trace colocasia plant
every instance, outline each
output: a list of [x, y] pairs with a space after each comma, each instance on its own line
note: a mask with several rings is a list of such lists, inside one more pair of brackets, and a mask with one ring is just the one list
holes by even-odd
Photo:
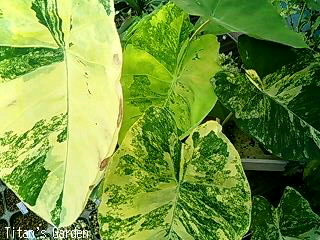
[[[198, 240], [240, 240], [246, 237], [255, 240], [320, 239], [320, 219], [303, 196], [291, 187], [286, 188], [278, 206], [274, 206], [261, 196], [253, 197], [237, 151], [223, 132], [223, 128], [217, 121], [205, 120], [218, 101], [230, 111], [239, 127], [254, 138], [275, 156], [288, 161], [298, 161], [305, 167], [306, 177], [316, 183], [320, 157], [320, 58], [316, 48], [299, 31], [295, 32], [287, 26], [278, 9], [268, 0], [173, 0], [143, 18], [126, 32], [122, 48], [114, 20], [115, 13], [113, 0], [0, 0], [0, 177], [31, 210], [51, 224], [60, 227], [69, 226], [79, 217], [97, 184], [102, 181], [101, 205], [98, 210], [101, 238], [108, 240], [163, 240], [167, 239]], [[225, 64], [220, 60], [218, 34], [241, 33], [237, 43], [242, 65]], [[317, 2], [309, 1], [310, 6], [316, 6]]]
[[15, 0], [0, 2], [0, 57], [0, 122], [0, 175], [2, 180], [35, 212], [50, 223], [60, 226], [72, 225], [82, 211], [91, 191], [104, 174], [105, 162], [112, 154], [116, 145], [122, 117], [122, 94], [120, 82], [122, 55], [119, 39], [114, 23], [114, 13], [112, 3], [98, 0], [89, 1], [75, 0]]

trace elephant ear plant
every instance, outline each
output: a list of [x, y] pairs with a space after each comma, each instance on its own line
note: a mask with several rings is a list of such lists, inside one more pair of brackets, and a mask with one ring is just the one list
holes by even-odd
[[252, 232], [253, 230], [252, 240], [263, 240], [267, 239], [274, 240], [286, 239], [291, 240], [315, 240], [320, 238], [320, 216], [313, 212], [307, 200], [306, 200], [295, 190], [287, 186], [283, 195], [277, 208], [275, 208], [264, 198], [260, 196], [254, 197], [253, 201], [252, 218]]
[[179, 135], [183, 137], [187, 136], [205, 117], [215, 105], [217, 99], [210, 85], [210, 80], [220, 69], [218, 62], [219, 45], [216, 36], [212, 35], [205, 35], [195, 39], [189, 36], [194, 26], [190, 23], [188, 15], [171, 2], [154, 14], [146, 17], [139, 23], [135, 32], [129, 38], [125, 46], [123, 72], [121, 82], [124, 89], [124, 110], [125, 114], [120, 136], [121, 141], [130, 127], [144, 112], [149, 106], [167, 106], [174, 115], [179, 131]]
[[94, 0], [11, 0], [9, 1], [0, 1], [0, 164], [0, 178], [35, 212], [47, 221], [58, 226], [71, 225], [81, 213], [94, 186], [101, 179], [107, 158], [114, 152], [122, 117], [122, 97], [120, 79], [122, 57], [121, 48], [114, 22], [113, 1]]
[[[221, 126], [215, 122], [208, 122], [195, 128], [212, 108], [216, 101], [213, 87], [208, 84], [221, 68], [218, 64], [217, 51], [219, 47], [214, 36], [210, 34], [196, 36], [201, 30], [201, 26], [192, 34], [193, 27], [183, 11], [174, 4], [170, 3], [149, 16], [145, 17], [127, 39], [124, 51], [124, 66], [121, 80], [124, 88], [125, 108], [124, 124], [121, 131], [121, 146], [114, 155], [107, 171], [101, 205], [99, 211], [102, 239], [242, 239], [250, 223], [251, 202], [248, 184], [243, 173], [239, 157], [232, 145], [221, 132]], [[255, 26], [248, 30], [253, 35], [268, 39], [268, 34], [274, 36], [273, 40], [300, 47], [306, 46], [300, 35], [289, 31], [282, 23], [280, 17], [276, 17], [280, 23], [272, 34], [258, 31]], [[256, 26], [262, 26], [266, 18], [256, 16]], [[285, 31], [281, 39], [277, 39], [276, 31]], [[244, 28], [245, 22], [234, 22]], [[222, 10], [229, 11], [225, 5]], [[190, 134], [186, 141], [182, 139]]]
[[114, 156], [107, 173], [100, 211], [101, 232], [103, 239], [231, 239], [236, 240], [241, 239], [247, 231], [250, 224], [251, 201], [249, 185], [243, 171], [240, 158], [234, 147], [222, 132], [222, 128], [217, 122], [211, 121], [197, 127], [183, 144], [179, 139], [178, 130], [173, 114], [165, 108], [156, 108], [152, 107], [130, 128], [120, 148]]
[[316, 159], [320, 159], [320, 121], [319, 123], [320, 111], [319, 99], [320, 85], [319, 79], [320, 73], [320, 60], [319, 56], [314, 56], [308, 52], [302, 51], [302, 53], [298, 52], [294, 63], [287, 64], [275, 72], [268, 75], [261, 79], [255, 71], [249, 69], [245, 74], [235, 69], [227, 69], [216, 74], [214, 81], [215, 91], [221, 101], [234, 113], [238, 123], [242, 128], [256, 138], [275, 154], [287, 160], [297, 160], [305, 162]]
[[[124, 123], [122, 127], [121, 145], [113, 157], [107, 171], [99, 214], [102, 239], [242, 239], [250, 225], [251, 199], [249, 186], [243, 171], [238, 153], [221, 131], [221, 126], [215, 122], [209, 122], [197, 128], [197, 126], [214, 106], [216, 99], [210, 80], [221, 69], [218, 63], [218, 55], [219, 45], [215, 36], [210, 34], [197, 37], [191, 34], [193, 27], [186, 13], [174, 4], [170, 3], [141, 21], [126, 43], [124, 51], [124, 67], [121, 81], [124, 89]], [[185, 142], [180, 140], [191, 133]]]
[[271, 5], [269, 0], [250, 1], [244, 0], [199, 0], [195, 1], [185, 0], [173, 0], [173, 2], [190, 14], [202, 17], [203, 24], [200, 28], [202, 31], [206, 26], [206, 30], [215, 34], [220, 34], [232, 32], [240, 32], [259, 39], [263, 39], [284, 44], [298, 48], [307, 47], [302, 35], [296, 33], [285, 26], [284, 22], [273, 6]]
[[[301, 35], [288, 29], [269, 1], [203, 0], [196, 1], [174, 0], [144, 18], [126, 33], [123, 49], [124, 63], [122, 69], [122, 50], [114, 22], [113, 2], [109, 0], [9, 0], [0, 3], [0, 177], [29, 208], [51, 224], [60, 227], [71, 225], [81, 213], [93, 189], [103, 177], [102, 198], [98, 216], [102, 238], [110, 240], [162, 240], [184, 239], [241, 240], [249, 230], [251, 221], [251, 193], [238, 153], [222, 131], [222, 126], [216, 121], [203, 122], [218, 100], [233, 112], [240, 125], [275, 154], [285, 158], [306, 161], [319, 159], [319, 108], [317, 104], [319, 84], [319, 57], [312, 54], [285, 63], [280, 67], [275, 64], [267, 68], [262, 67], [242, 70], [220, 66], [219, 45], [216, 34], [240, 31], [250, 36], [298, 48], [307, 47]], [[318, 229], [313, 226], [296, 235], [290, 235], [276, 222], [282, 212], [287, 216], [289, 211], [281, 211], [288, 201], [286, 196], [276, 211], [267, 202], [258, 208], [267, 218], [260, 219], [255, 207], [253, 235], [256, 239], [264, 239], [264, 229], [275, 232], [291, 239], [310, 233], [316, 236]], [[318, 223], [318, 217], [313, 215], [300, 195], [288, 189], [298, 197], [301, 208]], [[196, 27], [189, 14], [197, 15], [204, 22]], [[249, 56], [245, 66], [256, 65], [255, 57]], [[212, 34], [200, 34], [207, 27]], [[244, 49], [241, 56], [254, 52]], [[118, 142], [120, 147], [113, 153]], [[122, 86], [125, 97], [122, 101]], [[266, 59], [259, 56], [259, 62]]]

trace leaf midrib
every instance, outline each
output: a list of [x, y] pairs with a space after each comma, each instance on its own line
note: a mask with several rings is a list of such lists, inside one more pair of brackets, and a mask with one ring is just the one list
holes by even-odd
[[[172, 218], [170, 224], [168, 236], [168, 239], [171, 239], [171, 235], [173, 231], [173, 225], [175, 217], [176, 209], [179, 201], [185, 201], [184, 199], [180, 197], [180, 190], [183, 183], [187, 181], [184, 180], [186, 172], [185, 170], [184, 172], [184, 166], [187, 164], [185, 160], [185, 149], [186, 143], [181, 143], [180, 159], [179, 172], [179, 179], [175, 179], [177, 180], [177, 186], [175, 190], [176, 193], [175, 196], [172, 212]], [[221, 217], [225, 222], [224, 224], [228, 224], [231, 230], [235, 231], [233, 233], [236, 237], [236, 230], [230, 225], [229, 225], [227, 220], [222, 216], [218, 214], [218, 212], [214, 209], [213, 209], [217, 216]], [[197, 212], [202, 216], [205, 217], [209, 217], [201, 213], [201, 211]], [[217, 186], [219, 185], [212, 184], [208, 184], [210, 185], [204, 184], [208, 186], [213, 186], [213, 185]], [[173, 175], [176, 176], [175, 172], [173, 172]], [[208, 204], [202, 203], [206, 206]]]
[[[166, 70], [166, 71], [169, 75], [171, 79], [171, 81], [169, 82], [162, 80], [161, 81], [165, 82], [170, 83], [170, 87], [169, 88], [167, 92], [166, 97], [164, 97], [164, 102], [160, 105], [165, 107], [168, 103], [170, 99], [170, 97], [173, 93], [176, 85], [179, 79], [180, 68], [182, 63], [181, 62], [184, 58], [188, 48], [191, 42], [190, 38], [185, 40], [188, 41], [188, 45], [184, 50], [183, 48], [179, 49], [178, 49], [181, 42], [181, 33], [182, 29], [185, 19], [185, 14], [183, 14], [180, 18], [181, 24], [179, 24], [180, 28], [178, 34], [179, 38], [176, 43], [175, 49], [179, 50], [178, 54], [177, 54], [175, 66], [173, 73], [162, 63], [153, 55], [145, 50], [143, 50], [143, 52], [153, 58], [161, 67], [162, 68]], [[147, 75], [153, 78], [160, 80], [159, 78], [154, 76], [150, 74], [124, 74], [127, 75]], [[186, 51], [182, 53], [180, 57], [179, 56], [182, 50]], [[134, 48], [135, 46], [131, 44]], [[143, 113], [142, 111], [141, 116]]]
[[[179, 57], [180, 54], [182, 50], [187, 50], [187, 49], [189, 46], [190, 42], [188, 42], [188, 46], [184, 49], [183, 48], [179, 49], [178, 49], [181, 42], [181, 33], [185, 18], [185, 14], [183, 12], [182, 16], [180, 16], [181, 21], [180, 28], [178, 34], [179, 37], [177, 41], [176, 48], [176, 49], [180, 51], [177, 54], [176, 62], [174, 71], [172, 75], [172, 81], [170, 87], [168, 91], [168, 97], [165, 101], [163, 105], [164, 106], [166, 106], [167, 105], [171, 95], [172, 95], [173, 92], [176, 84], [178, 82], [180, 70], [181, 61], [183, 60], [186, 53], [186, 51], [183, 53], [182, 54], [180, 58]], [[190, 39], [188, 39], [185, 41], [190, 41]]]
[[303, 122], [306, 125], [313, 129], [320, 134], [320, 131], [314, 127], [310, 124], [300, 117], [298, 115], [288, 108], [282, 103], [275, 99], [273, 98], [276, 97], [269, 94], [264, 90], [266, 89], [261, 88], [256, 84], [255, 83], [250, 77], [246, 75], [246, 77], [258, 91], [262, 93], [266, 98], [276, 103], [276, 105], [278, 105], [285, 109], [288, 113], [290, 113], [295, 117], [299, 119], [299, 121]]
[[[66, 177], [68, 165], [69, 147], [69, 142], [70, 140], [69, 135], [70, 127], [69, 129], [70, 117], [70, 113], [69, 115], [70, 108], [69, 89], [69, 75], [68, 62], [68, 58], [67, 53], [65, 48], [63, 46], [63, 50], [65, 55], [65, 60], [66, 76], [67, 94], [67, 119], [66, 126], [67, 130], [66, 143], [66, 151], [65, 162], [64, 171], [63, 178], [64, 176], [63, 182], [61, 194], [62, 194], [62, 206], [63, 204], [63, 196], [65, 189], [66, 181]], [[62, 216], [59, 216], [59, 220], [61, 220], [60, 217]]]

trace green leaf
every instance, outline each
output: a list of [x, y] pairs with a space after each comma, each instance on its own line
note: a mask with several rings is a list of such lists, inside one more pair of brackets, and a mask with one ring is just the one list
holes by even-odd
[[305, 3], [306, 1], [308, 7], [312, 10], [316, 11], [320, 11], [320, 0], [305, 0]]
[[188, 37], [192, 28], [187, 15], [180, 9], [171, 3], [166, 5], [154, 14], [144, 19], [138, 25], [134, 34], [130, 37], [124, 53], [124, 62], [122, 79], [122, 83], [124, 90], [124, 119], [120, 135], [121, 141], [130, 127], [144, 112], [149, 106], [166, 106], [171, 109], [178, 124], [179, 134], [182, 138], [188, 135], [201, 122], [214, 106], [217, 99], [210, 84], [210, 80], [220, 68], [217, 62], [218, 58], [219, 45], [214, 35], [204, 35], [192, 41]]
[[146, 112], [129, 130], [122, 144], [113, 157], [105, 181], [102, 202], [99, 210], [102, 239], [113, 240], [150, 239], [154, 240], [175, 239], [215, 239], [239, 240], [247, 232], [250, 221], [251, 204], [250, 189], [244, 173], [238, 153], [227, 138], [223, 135], [221, 126], [217, 122], [211, 121], [196, 128], [189, 137], [184, 144], [179, 141], [177, 128], [173, 116], [169, 110], [155, 107], [151, 107]]
[[319, 162], [318, 159], [310, 162], [309, 163], [305, 168], [304, 171], [304, 181], [307, 186], [311, 189], [314, 194], [314, 195], [318, 195], [319, 201], [319, 205], [320, 203], [320, 191], [319, 187], [320, 181], [320, 160]]
[[268, 149], [274, 154], [286, 160], [294, 160], [307, 161], [316, 159], [320, 159], [320, 90], [320, 83], [319, 79], [320, 71], [320, 59], [311, 56], [303, 51], [297, 58], [297, 64], [286, 65], [280, 70], [261, 79], [252, 71], [248, 71], [246, 75], [234, 70], [227, 70], [217, 73], [214, 80], [215, 91], [221, 102], [234, 113], [240, 127], [261, 142]]
[[269, 74], [270, 74], [281, 69], [284, 65], [292, 63], [296, 60], [296, 54], [294, 49], [288, 46], [268, 41], [255, 39], [246, 35], [241, 35], [238, 39], [238, 47], [242, 62], [243, 62], [246, 69], [254, 69], [258, 74], [262, 78]]
[[305, 167], [304, 172], [304, 179], [303, 179], [306, 186], [307, 192], [309, 193], [308, 198], [312, 206], [316, 208], [317, 210], [320, 209], [320, 187], [319, 189], [320, 181], [320, 162], [317, 158], [317, 160], [312, 161]]
[[121, 67], [121, 47], [113, 19], [114, 13], [112, 1], [98, 0], [85, 1], [77, 0], [10, 0], [11, 1], [0, 1], [1, 16], [0, 21], [0, 170], [0, 176], [11, 189], [27, 204], [30, 209], [47, 221], [58, 226], [70, 225], [80, 215], [91, 192], [95, 185], [103, 176], [104, 159], [111, 156], [116, 145], [122, 114], [122, 97], [120, 81]]
[[253, 230], [252, 240], [266, 240], [264, 239], [273, 240], [314, 240], [320, 238], [320, 217], [313, 212], [307, 200], [306, 200], [295, 190], [289, 187], [287, 187], [281, 200], [277, 208], [274, 208], [264, 197], [254, 197], [253, 201], [252, 218], [252, 232]]
[[320, 16], [318, 16], [311, 28], [311, 32], [313, 35], [316, 31], [320, 30]]
[[190, 14], [204, 17], [210, 21], [210, 25], [218, 25], [221, 27], [209, 26], [212, 29], [218, 29], [218, 34], [229, 32], [241, 32], [256, 38], [268, 40], [281, 43], [295, 47], [302, 48], [307, 47], [307, 46], [303, 39], [303, 36], [290, 30], [286, 25], [276, 10], [271, 4], [269, 0], [250, 1], [246, 0], [199, 0], [195, 1], [185, 0], [173, 0], [173, 2]]
[[200, 17], [196, 23], [195, 26], [196, 29], [200, 27], [204, 28], [204, 33], [207, 33], [217, 35], [222, 35], [230, 32], [230, 31], [220, 25], [210, 22], [207, 21], [209, 20], [204, 17]]

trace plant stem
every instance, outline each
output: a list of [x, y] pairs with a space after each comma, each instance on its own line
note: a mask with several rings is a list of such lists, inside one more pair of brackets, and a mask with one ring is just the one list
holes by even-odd
[[[210, 20], [209, 19], [207, 20], [198, 27], [189, 40], [187, 44], [190, 45], [190, 44], [194, 39], [206, 26], [206, 25], [210, 23]], [[182, 56], [180, 61], [177, 62], [178, 68], [177, 66], [176, 72], [179, 72], [180, 70], [182, 60]], [[184, 52], [182, 52], [184, 53], [180, 55], [183, 56], [184, 56], [185, 53], [187, 48], [182, 48]]]
[[248, 232], [243, 238], [243, 239], [247, 237], [252, 235], [252, 232]]
[[224, 126], [230, 119], [233, 115], [233, 114], [231, 111], [226, 118], [224, 120], [221, 125]]
[[202, 31], [210, 22], [209, 18], [208, 20], [207, 20], [199, 26], [193, 34], [190, 39], [190, 42]]

